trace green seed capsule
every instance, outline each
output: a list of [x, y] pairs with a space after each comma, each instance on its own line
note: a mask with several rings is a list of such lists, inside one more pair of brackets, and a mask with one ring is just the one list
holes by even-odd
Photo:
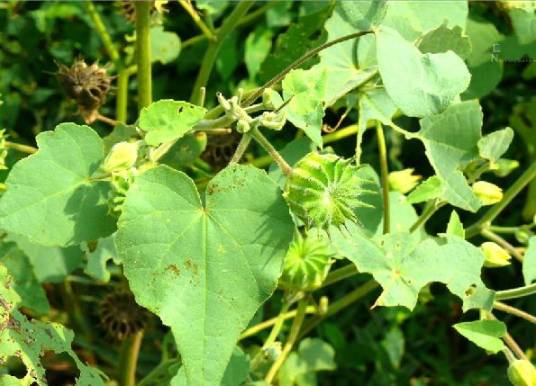
[[305, 222], [307, 226], [315, 225], [319, 228], [327, 228], [331, 225], [340, 226], [348, 220], [357, 221], [354, 211], [356, 207], [370, 206], [357, 198], [362, 193], [361, 182], [357, 174], [358, 168], [351, 160], [345, 160], [333, 154], [321, 154], [313, 152], [308, 154], [298, 162], [288, 177], [284, 195], [293, 213]]
[[526, 360], [514, 360], [510, 365], [507, 372], [508, 378], [513, 386], [536, 386], [536, 370], [530, 361]]
[[279, 283], [281, 287], [292, 290], [311, 291], [321, 286], [329, 271], [331, 264], [331, 258], [333, 254], [327, 240], [319, 235], [312, 235], [305, 237], [298, 235], [291, 244], [285, 258], [283, 272]]

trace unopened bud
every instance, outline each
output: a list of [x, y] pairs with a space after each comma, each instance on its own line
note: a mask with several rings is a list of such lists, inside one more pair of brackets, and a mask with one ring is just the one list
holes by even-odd
[[271, 112], [263, 112], [260, 123], [263, 127], [274, 130], [278, 131], [282, 129], [286, 122], [286, 116], [285, 112], [277, 112], [279, 113]]
[[509, 380], [513, 386], [536, 386], [536, 370], [530, 361], [518, 359], [512, 362], [509, 367], [507, 373]]
[[491, 205], [496, 203], [502, 200], [503, 196], [502, 189], [496, 185], [485, 181], [478, 181], [472, 185], [473, 192], [482, 203], [484, 205]]
[[236, 131], [242, 134], [249, 132], [251, 128], [250, 124], [245, 120], [243, 119], [239, 119], [236, 124]]
[[413, 174], [414, 169], [410, 168], [411, 169], [405, 169], [400, 171], [396, 171], [389, 173], [388, 180], [391, 189], [399, 192], [403, 194], [407, 193], [413, 189], [418, 183], [422, 178], [422, 176]]
[[490, 268], [502, 267], [510, 264], [511, 255], [503, 248], [497, 244], [493, 242], [484, 242], [480, 247], [485, 257], [484, 266]]
[[114, 172], [128, 169], [134, 165], [137, 159], [138, 147], [136, 143], [123, 142], [119, 142], [112, 147], [103, 164], [103, 169], [108, 172]]
[[278, 108], [283, 102], [283, 101], [280, 95], [274, 90], [270, 88], [266, 88], [263, 92], [262, 97], [262, 101], [264, 108], [270, 110], [274, 110]]

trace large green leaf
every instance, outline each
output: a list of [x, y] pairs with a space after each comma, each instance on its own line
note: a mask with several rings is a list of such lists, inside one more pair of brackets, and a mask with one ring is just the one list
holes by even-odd
[[456, 324], [453, 326], [456, 330], [459, 333], [478, 346], [493, 353], [496, 353], [500, 351], [504, 348], [504, 342], [500, 339], [506, 335], [506, 326], [503, 322], [495, 320], [479, 320], [477, 321], [465, 322]]
[[[297, 351], [291, 353], [283, 365], [278, 375], [278, 384], [281, 386], [308, 386], [316, 384], [316, 372], [323, 371], [331, 371], [336, 368], [336, 364], [334, 360], [335, 355], [335, 351], [328, 343], [316, 338], [307, 338], [301, 342]], [[315, 383], [310, 383], [311, 379]]]
[[175, 60], [179, 55], [181, 48], [181, 41], [177, 34], [173, 32], [165, 31], [163, 27], [161, 25], [152, 27], [150, 31], [151, 47], [151, 59], [153, 62], [158, 61], [163, 64], [169, 63]]
[[318, 146], [322, 147], [321, 131], [324, 112], [323, 100], [327, 83], [326, 71], [316, 68], [309, 70], [293, 70], [285, 77], [282, 83], [284, 100], [291, 100], [284, 108], [288, 119], [291, 122], [297, 127], [303, 130], [308, 137]]
[[101, 139], [91, 128], [70, 123], [64, 123], [57, 126], [53, 132], [45, 132], [37, 135], [38, 152], [15, 164], [6, 181], [8, 189], [0, 201], [0, 226], [11, 233], [25, 236], [33, 242], [48, 246], [66, 246], [111, 235], [115, 228], [115, 222], [112, 216], [108, 215], [108, 206], [106, 200], [110, 184], [91, 178], [96, 175], [104, 156], [103, 144]]
[[274, 292], [281, 269], [282, 260], [292, 236], [294, 226], [277, 184], [262, 171], [248, 166], [233, 165], [220, 172], [207, 186], [204, 206], [191, 178], [182, 173], [163, 166], [148, 171], [140, 176], [129, 190], [117, 234], [116, 245], [127, 277], [138, 302], [160, 316], [163, 322], [171, 327], [183, 360], [190, 385], [218, 386], [240, 333], [246, 326], [258, 308]]
[[523, 263], [523, 275], [526, 286], [530, 284], [536, 279], [536, 236], [532, 236], [529, 240], [527, 249], [524, 256]]
[[9, 274], [13, 279], [12, 287], [21, 298], [21, 306], [28, 308], [40, 315], [47, 314], [49, 310], [49, 304], [45, 292], [36, 278], [33, 272], [33, 268], [27, 256], [19, 249], [15, 243], [11, 242], [3, 242], [0, 246], [0, 264], [6, 267]]
[[470, 75], [463, 60], [453, 52], [422, 54], [415, 45], [407, 41], [396, 31], [383, 26], [377, 33], [377, 56], [379, 71], [388, 94], [405, 115], [413, 117], [422, 117], [442, 112], [469, 86]]
[[417, 1], [389, 1], [386, 13], [381, 24], [397, 30], [406, 40], [413, 41], [423, 34], [428, 32], [438, 27], [446, 22], [446, 26], [450, 28], [458, 26], [464, 29], [468, 12], [468, 1], [452, 0], [441, 1], [433, 0], [421, 0]]
[[[370, 54], [374, 52], [374, 37], [370, 34], [357, 39], [353, 39], [335, 45], [324, 50], [320, 54], [320, 63], [314, 68], [321, 68], [327, 72], [327, 81], [324, 101], [329, 106], [336, 102], [342, 96], [371, 78], [376, 73], [374, 55]], [[328, 34], [328, 41], [332, 41], [338, 38], [360, 31], [364, 31], [379, 23], [383, 14], [385, 1], [342, 1], [337, 2], [332, 16], [326, 21], [325, 28]]]
[[457, 237], [448, 237], [444, 239], [436, 240], [428, 238], [421, 242], [404, 232], [387, 234], [374, 241], [358, 232], [352, 226], [347, 230], [331, 230], [331, 237], [334, 244], [341, 254], [353, 262], [356, 266], [359, 272], [370, 273], [379, 282], [383, 289], [381, 296], [377, 299], [375, 305], [386, 306], [404, 306], [411, 310], [415, 307], [418, 295], [422, 287], [431, 282], [440, 282], [446, 284], [450, 291], [460, 297], [464, 302], [464, 309], [479, 307], [484, 308], [489, 308], [492, 297], [491, 291], [487, 290], [489, 296], [482, 299], [481, 304], [477, 305], [472, 295], [476, 288], [485, 288], [480, 276], [484, 260], [484, 256], [478, 248], [467, 242]]
[[480, 107], [477, 101], [468, 101], [453, 105], [442, 113], [424, 118], [420, 121], [421, 129], [418, 134], [418, 138], [422, 140], [426, 149], [427, 156], [442, 183], [444, 189], [443, 198], [451, 204], [466, 210], [474, 211], [478, 210], [481, 204], [470, 188], [461, 170], [470, 161], [479, 157], [478, 143], [481, 137], [481, 131], [483, 115]]
[[11, 284], [13, 279], [8, 275], [5, 267], [0, 263], [0, 363], [5, 363], [9, 357], [18, 357], [25, 366], [27, 371], [21, 380], [8, 375], [0, 374], [0, 385], [13, 384], [8, 382], [18, 381], [17, 385], [31, 385], [46, 386], [45, 368], [42, 362], [42, 356], [45, 351], [51, 351], [57, 354], [66, 353], [74, 362], [80, 371], [80, 375], [76, 382], [76, 386], [105, 386], [104, 382], [97, 370], [87, 366], [79, 359], [71, 347], [74, 336], [73, 332], [59, 324], [28, 320], [17, 308], [20, 303], [20, 298]]
[[504, 38], [498, 31], [493, 23], [482, 20], [477, 20], [468, 18], [466, 31], [471, 43], [471, 53], [467, 58], [468, 67], [471, 73], [471, 81], [469, 87], [462, 95], [464, 99], [479, 98], [486, 95], [494, 89], [502, 78], [503, 70], [503, 64], [501, 52], [502, 48], [498, 43]]
[[139, 127], [146, 132], [145, 141], [148, 145], [156, 146], [169, 141], [179, 139], [192, 129], [194, 125], [203, 119], [207, 109], [182, 101], [177, 101], [166, 99], [157, 101], [142, 109], [139, 120]]

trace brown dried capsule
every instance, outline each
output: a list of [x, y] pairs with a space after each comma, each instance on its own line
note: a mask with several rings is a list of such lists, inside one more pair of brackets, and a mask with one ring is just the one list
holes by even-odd
[[136, 303], [133, 295], [130, 291], [120, 290], [109, 294], [100, 302], [99, 309], [100, 323], [109, 335], [116, 340], [121, 341], [134, 334], [144, 328], [147, 322], [148, 315], [147, 311]]
[[97, 119], [99, 109], [105, 101], [107, 93], [110, 89], [111, 79], [107, 74], [106, 69], [101, 67], [96, 62], [88, 66], [83, 59], [79, 59], [70, 67], [66, 66], [62, 64], [58, 64], [57, 78], [69, 97], [76, 100], [79, 108], [79, 112], [87, 124], [91, 123]]

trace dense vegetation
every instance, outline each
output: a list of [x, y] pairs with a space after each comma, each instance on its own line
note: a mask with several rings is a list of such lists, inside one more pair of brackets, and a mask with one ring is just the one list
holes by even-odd
[[139, 2], [29, 2], [13, 0], [0, 3], [0, 326], [0, 385], [238, 386], [393, 385], [536, 386], [534, 325], [536, 280], [536, 1], [265, 1], [191, 0]]

